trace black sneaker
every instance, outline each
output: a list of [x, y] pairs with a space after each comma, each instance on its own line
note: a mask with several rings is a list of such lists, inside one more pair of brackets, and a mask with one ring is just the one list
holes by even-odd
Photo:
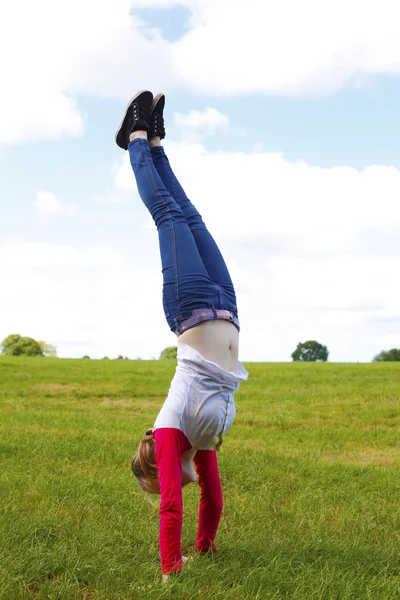
[[163, 112], [165, 104], [165, 95], [159, 92], [154, 98], [152, 105], [152, 110], [150, 123], [150, 127], [148, 135], [149, 140], [157, 136], [164, 140], [165, 134]]
[[149, 91], [142, 90], [135, 95], [130, 101], [128, 105], [124, 116], [119, 128], [116, 133], [115, 140], [118, 146], [126, 150], [127, 150], [129, 143], [129, 136], [134, 131], [141, 130], [149, 132], [153, 97], [152, 93]]

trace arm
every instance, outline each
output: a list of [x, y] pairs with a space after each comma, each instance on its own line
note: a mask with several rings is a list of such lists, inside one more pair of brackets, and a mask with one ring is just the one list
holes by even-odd
[[179, 429], [161, 428], [154, 432], [156, 447], [156, 461], [158, 469], [161, 501], [160, 508], [160, 553], [163, 576], [173, 571], [180, 572], [182, 568], [181, 537], [182, 527], [182, 455], [191, 448], [190, 444], [185, 435]]
[[196, 472], [193, 465], [193, 460], [195, 453], [196, 455], [196, 450], [190, 450], [192, 451], [186, 452], [182, 459], [182, 487], [183, 487], [190, 483], [195, 483], [197, 480]]
[[215, 540], [223, 507], [222, 491], [218, 469], [216, 450], [198, 450], [195, 456], [194, 460], [197, 472], [199, 476], [200, 494], [200, 501], [198, 525], [198, 529], [196, 541], [196, 551], [205, 553], [211, 549], [216, 552]]

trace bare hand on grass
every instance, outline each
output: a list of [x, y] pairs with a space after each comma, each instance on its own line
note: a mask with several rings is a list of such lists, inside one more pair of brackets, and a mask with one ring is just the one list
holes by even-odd
[[[168, 581], [171, 575], [175, 575], [175, 573], [173, 572], [171, 573], [162, 575], [162, 582], [165, 583]], [[190, 557], [182, 556], [182, 563], [184, 564], [193, 560], [193, 557]]]

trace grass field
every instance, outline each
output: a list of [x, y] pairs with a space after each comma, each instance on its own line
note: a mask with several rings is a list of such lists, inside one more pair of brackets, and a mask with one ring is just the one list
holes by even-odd
[[[147, 501], [130, 472], [130, 461], [142, 433], [151, 426], [166, 394], [175, 368], [175, 361], [112, 361], [0, 358], [0, 598], [9, 600], [34, 598], [63, 599], [193, 599], [400, 600], [400, 365], [395, 363], [353, 364], [245, 364], [251, 376], [236, 395], [237, 416], [219, 455], [225, 505], [217, 541], [219, 552], [211, 556], [195, 557], [166, 588], [161, 582], [158, 552], [158, 500]], [[195, 536], [199, 487], [192, 485], [184, 489], [183, 553], [191, 554]]]

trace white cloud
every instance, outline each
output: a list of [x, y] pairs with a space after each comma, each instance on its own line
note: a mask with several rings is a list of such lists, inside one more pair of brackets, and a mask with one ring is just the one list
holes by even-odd
[[111, 192], [107, 192], [103, 194], [95, 196], [94, 201], [95, 204], [107, 205], [108, 204], [125, 204], [130, 202], [131, 198], [124, 193], [119, 190], [114, 190]]
[[60, 356], [81, 356], [88, 353], [93, 357], [114, 356], [121, 353], [133, 357], [143, 355], [143, 351], [147, 351], [146, 356], [158, 355], [162, 348], [173, 343], [173, 336], [164, 322], [161, 300], [161, 274], [159, 269], [150, 275], [136, 260], [129, 265], [124, 258], [108, 247], [91, 245], [79, 246], [23, 242], [17, 240], [0, 246], [0, 286], [2, 290], [0, 301], [0, 312], [8, 317], [0, 322], [0, 340], [10, 333], [15, 332], [51, 342], [57, 346]]
[[[128, 0], [72, 0], [65, 2], [19, 0], [0, 4], [0, 53], [8, 59], [3, 62], [0, 104], [0, 144], [16, 144], [39, 139], [52, 139], [67, 135], [82, 135], [85, 118], [75, 101], [78, 96], [127, 99], [132, 92], [132, 81], [140, 81], [140, 86], [168, 90], [185, 86], [202, 94], [227, 95], [259, 92], [288, 95], [332, 92], [351, 82], [359, 86], [363, 78], [378, 74], [395, 75], [400, 74], [400, 37], [398, 33], [398, 0], [351, 1], [284, 0], [280, 2], [253, 0], [193, 0], [147, 2]], [[187, 31], [175, 43], [164, 40], [159, 29], [150, 27], [131, 10], [152, 6], [166, 8], [174, 4], [187, 5], [191, 12]]]
[[[327, 344], [333, 360], [367, 361], [388, 344], [393, 347], [396, 334], [400, 340], [400, 285], [396, 277], [400, 267], [397, 245], [392, 248], [393, 256], [375, 256], [361, 252], [357, 240], [373, 235], [400, 237], [400, 172], [393, 167], [371, 166], [361, 171], [349, 167], [323, 168], [312, 167], [303, 161], [289, 162], [283, 155], [257, 152], [250, 154], [226, 152], [209, 152], [200, 144], [167, 142], [165, 146], [172, 165], [189, 196], [198, 208], [226, 256], [237, 293], [242, 328], [241, 355], [256, 360], [287, 360], [299, 341], [315, 339]], [[124, 189], [135, 190], [135, 182], [128, 158], [124, 156], [114, 172], [115, 184]], [[278, 256], [283, 247], [286, 256]], [[389, 318], [390, 330], [384, 330]]]
[[[57, 344], [61, 356], [81, 356], [87, 353], [93, 357], [124, 355], [147, 358], [158, 355], [162, 348], [177, 341], [164, 321], [161, 300], [161, 277], [159, 259], [155, 250], [156, 237], [148, 235], [133, 250], [132, 258], [121, 256], [107, 246], [79, 246], [12, 241], [0, 246], [0, 312], [8, 317], [0, 323], [0, 339], [14, 331]], [[249, 360], [287, 360], [299, 341], [314, 339], [328, 345], [332, 360], [369, 360], [382, 349], [397, 346], [400, 338], [400, 287], [395, 276], [400, 266], [400, 258], [340, 256], [322, 259], [307, 259], [272, 257], [259, 266], [253, 258], [263, 251], [260, 241], [254, 240], [251, 256], [246, 257], [240, 241], [227, 242], [222, 238], [216, 237], [226, 258], [236, 288], [242, 329], [241, 340], [241, 358]], [[152, 264], [143, 265], [133, 257], [154, 253]]]
[[337, 315], [338, 319], [349, 317], [353, 313], [358, 313], [359, 318], [367, 318], [371, 313], [400, 315], [400, 280], [393, 275], [400, 271], [400, 257], [357, 257], [345, 255], [322, 259], [304, 259], [288, 257], [274, 257], [267, 260], [265, 267], [272, 276], [275, 290], [287, 299], [286, 303], [329, 311], [341, 311], [342, 315]]
[[195, 3], [193, 26], [173, 47], [174, 59], [178, 72], [188, 85], [204, 93], [224, 95], [256, 91], [294, 95], [309, 93], [326, 93], [339, 89], [354, 78], [381, 73], [398, 75], [400, 71], [400, 40], [397, 27], [399, 12], [397, 0], [363, 2], [359, 0], [326, 0], [322, 2], [315, 0], [288, 0], [276, 1], [240, 0], [232, 3], [227, 0], [199, 0]]
[[5, 243], [0, 248], [0, 276], [6, 276], [30, 272], [34, 269], [75, 266], [83, 267], [106, 266], [117, 265], [124, 261], [114, 249], [107, 246], [96, 245], [94, 244], [79, 246], [74, 246], [66, 244], [54, 244], [38, 242], [27, 242], [20, 240], [13, 240]]
[[176, 112], [173, 115], [173, 122], [181, 131], [185, 139], [193, 141], [198, 138], [202, 138], [212, 134], [219, 129], [226, 130], [229, 125], [229, 118], [216, 109], [211, 107], [207, 107], [202, 111], [192, 110], [187, 114], [183, 114]]
[[54, 194], [48, 191], [42, 190], [38, 190], [34, 204], [34, 209], [40, 216], [45, 218], [55, 216], [73, 216], [77, 214], [78, 210], [78, 205], [75, 203], [71, 203], [65, 202]]
[[[289, 236], [291, 243], [314, 252], [345, 251], [361, 232], [372, 229], [386, 231], [400, 230], [400, 171], [394, 167], [380, 166], [370, 166], [361, 171], [348, 167], [325, 168], [313, 167], [302, 161], [291, 162], [286, 160], [282, 154], [267, 153], [209, 152], [200, 144], [167, 142], [165, 146], [173, 167], [186, 191], [215, 232], [240, 238], [259, 235], [270, 236]], [[116, 187], [135, 190], [136, 186], [128, 157], [124, 156], [114, 174]]]
[[128, 0], [94, 0], [59, 2], [48, 0], [21, 0], [14, 2], [4, 2], [0, 4], [0, 53], [8, 59], [2, 63], [2, 93], [0, 97], [0, 144], [16, 144], [39, 139], [55, 139], [67, 134], [76, 136], [82, 134], [85, 118], [77, 106], [76, 99], [78, 95], [126, 99], [132, 92], [132, 81], [140, 81], [141, 85], [147, 86], [158, 81], [163, 86], [168, 82], [170, 70], [167, 66], [169, 58], [168, 44], [160, 38], [159, 32], [150, 29], [139, 19], [130, 13], [132, 3]]

